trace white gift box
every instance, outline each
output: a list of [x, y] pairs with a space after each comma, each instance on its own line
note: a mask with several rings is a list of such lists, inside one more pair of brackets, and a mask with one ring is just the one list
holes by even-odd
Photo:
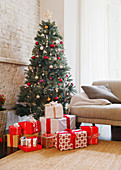
[[[31, 141], [32, 139], [30, 138], [21, 137], [20, 140], [21, 147], [22, 146], [27, 145], [25, 146], [31, 147]], [[37, 145], [37, 138], [33, 138], [33, 146], [34, 147], [38, 146]]]
[[64, 117], [59, 119], [48, 119], [44, 117], [40, 117], [41, 127], [41, 134], [49, 133], [54, 134], [56, 133], [54, 132], [61, 131], [62, 131], [68, 128], [71, 129], [75, 129], [76, 123], [76, 116], [74, 115], [67, 115], [69, 117], [68, 119]]
[[62, 118], [63, 116], [63, 106], [62, 105], [55, 102], [50, 102], [50, 103], [45, 105], [45, 117], [48, 118]]

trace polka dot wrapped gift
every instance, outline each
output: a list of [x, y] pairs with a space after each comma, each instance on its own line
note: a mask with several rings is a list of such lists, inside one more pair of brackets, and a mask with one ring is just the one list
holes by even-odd
[[67, 150], [79, 148], [82, 148], [87, 147], [87, 132], [85, 131], [79, 130], [81, 129], [77, 130], [66, 129], [65, 131], [57, 132], [56, 131], [55, 140], [55, 147], [60, 150], [62, 151]]

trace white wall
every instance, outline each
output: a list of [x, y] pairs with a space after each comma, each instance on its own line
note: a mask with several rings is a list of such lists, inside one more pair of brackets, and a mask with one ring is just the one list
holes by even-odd
[[66, 55], [68, 60], [68, 62], [71, 68], [71, 72], [73, 80], [73, 81], [76, 86], [77, 91], [79, 92], [80, 88], [80, 78], [79, 73], [80, 65], [79, 52], [80, 54], [79, 43], [80, 45], [79, 41], [80, 37], [79, 32], [80, 26], [79, 22], [80, 23], [79, 19], [80, 17], [80, 12], [79, 8], [80, 4], [80, 0], [65, 0], [64, 3], [64, 39]]
[[58, 26], [59, 30], [59, 31], [63, 37], [64, 35], [64, 0], [40, 0], [40, 18], [41, 20], [45, 20], [44, 12], [48, 10], [51, 12], [52, 12], [52, 16], [51, 21], [55, 21], [57, 26]]

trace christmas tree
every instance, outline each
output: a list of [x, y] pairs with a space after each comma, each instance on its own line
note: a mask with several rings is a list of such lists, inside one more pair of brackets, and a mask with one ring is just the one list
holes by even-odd
[[64, 47], [63, 43], [62, 38], [59, 33], [57, 27], [53, 21], [52, 23], [49, 19], [46, 21], [42, 21], [40, 25], [40, 29], [37, 33], [37, 35], [35, 38], [35, 45], [32, 52], [32, 56], [30, 60], [30, 65], [28, 66], [28, 70], [25, 71], [26, 77], [25, 85], [21, 87], [20, 88], [20, 93], [18, 97], [18, 103], [16, 106], [16, 114], [22, 116], [32, 114], [34, 118], [38, 120], [40, 116], [44, 115], [44, 105], [49, 102], [53, 101], [57, 101], [63, 105], [64, 110], [65, 114], [67, 112], [66, 108], [66, 104], [70, 102], [72, 95], [76, 92], [75, 87], [72, 82], [71, 76], [69, 71], [70, 69], [67, 63], [67, 61], [64, 55]]

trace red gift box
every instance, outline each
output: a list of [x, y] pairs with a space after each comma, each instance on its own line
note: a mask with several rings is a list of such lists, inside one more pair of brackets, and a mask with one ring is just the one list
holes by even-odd
[[21, 137], [22, 129], [20, 126], [11, 125], [10, 127], [9, 125], [9, 134], [12, 135], [20, 135]]
[[19, 124], [22, 128], [22, 133], [25, 134], [31, 134], [35, 133], [40, 132], [40, 121], [34, 121], [32, 122], [27, 121], [23, 122], [19, 122]]
[[77, 130], [66, 129], [65, 131], [57, 132], [56, 131], [55, 138], [55, 147], [62, 151], [67, 150], [78, 148], [82, 148], [87, 147], [87, 132], [85, 131], [79, 130], [81, 129]]
[[81, 130], [87, 131], [87, 144], [98, 144], [98, 137], [100, 134], [98, 132], [98, 127], [96, 126], [80, 126]]

